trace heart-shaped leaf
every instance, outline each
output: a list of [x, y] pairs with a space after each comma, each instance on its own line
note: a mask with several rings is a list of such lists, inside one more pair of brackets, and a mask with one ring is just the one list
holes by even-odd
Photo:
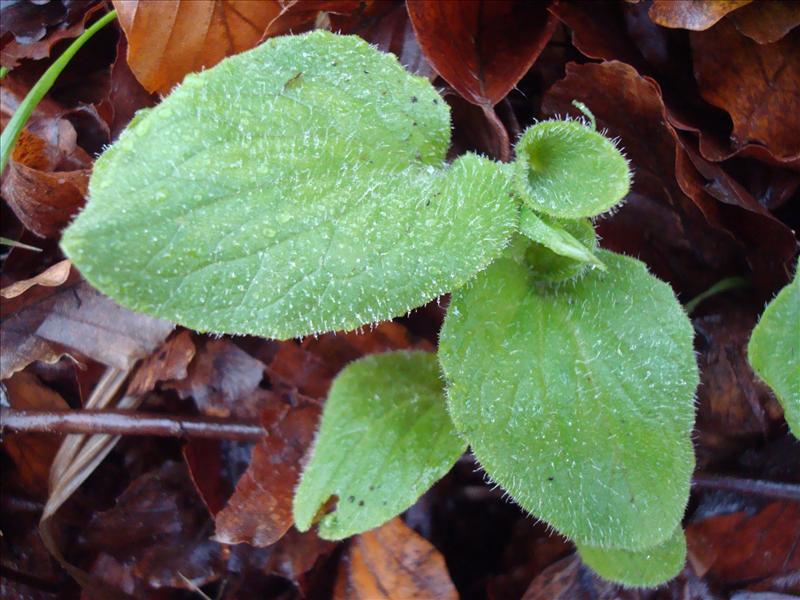
[[779, 292], [777, 296], [769, 303], [753, 331], [748, 347], [748, 358], [758, 376], [771, 387], [783, 407], [786, 421], [795, 437], [800, 438], [800, 261], [794, 280]]
[[351, 328], [400, 315], [466, 282], [500, 253], [514, 224], [516, 210], [508, 195], [507, 176], [496, 163], [467, 154], [445, 169], [443, 162], [449, 139], [448, 108], [427, 80], [406, 73], [393, 56], [381, 53], [358, 38], [318, 31], [306, 35], [276, 38], [186, 80], [162, 103], [138, 119], [97, 162], [89, 185], [90, 202], [62, 238], [62, 247], [90, 283], [125, 306], [162, 317], [197, 330], [286, 338], [318, 332]]
[[464, 436], [487, 473], [522, 506], [580, 544], [637, 550], [658, 544], [671, 535], [680, 520], [687, 500], [694, 461], [690, 435], [694, 418], [693, 394], [699, 380], [692, 347], [693, 330], [670, 287], [650, 275], [640, 261], [605, 251], [597, 251], [608, 272], [589, 270], [584, 276], [555, 286], [540, 284], [523, 262], [501, 258], [466, 287], [454, 293], [440, 338], [440, 359], [448, 381], [448, 404], [456, 427]]
[[584, 122], [577, 120], [549, 120], [535, 124], [527, 129], [515, 146], [516, 191], [530, 208], [554, 217], [575, 219], [595, 216], [608, 210], [620, 202], [627, 193], [630, 186], [630, 176], [627, 161], [612, 141]]
[[318, 512], [323, 509], [332, 497], [336, 497], [336, 508], [322, 517], [318, 527], [320, 536], [327, 539], [339, 539], [377, 527], [408, 508], [436, 481], [445, 475], [465, 449], [465, 444], [456, 433], [447, 411], [438, 363], [433, 353], [400, 351], [368, 356], [348, 365], [334, 381], [326, 403], [312, 457], [303, 474], [294, 499], [295, 524], [301, 532], [309, 528]]
[[678, 527], [667, 540], [653, 547], [638, 551], [602, 548], [581, 545], [577, 546], [578, 552], [584, 563], [604, 578], [627, 586], [646, 587], [658, 586], [674, 578], [683, 568], [686, 558], [686, 542], [682, 528]]

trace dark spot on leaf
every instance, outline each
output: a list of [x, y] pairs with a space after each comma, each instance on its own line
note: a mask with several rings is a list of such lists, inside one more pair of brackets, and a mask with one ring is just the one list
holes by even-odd
[[359, 500], [358, 502], [358, 506], [364, 506], [364, 502], [363, 500]]
[[411, 102], [414, 103], [415, 103], [419, 100], [418, 99], [416, 96], [412, 96], [411, 98]]
[[347, 498], [348, 502], [354, 502], [355, 498], [352, 495]]

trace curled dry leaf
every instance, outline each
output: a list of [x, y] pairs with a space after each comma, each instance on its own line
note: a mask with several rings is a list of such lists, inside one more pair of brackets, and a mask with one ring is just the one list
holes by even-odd
[[282, 0], [270, 0], [255, 2], [248, 0], [179, 0], [175, 2], [148, 2], [140, 0], [113, 0], [120, 22], [128, 41], [128, 62], [133, 72], [147, 91], [165, 94], [187, 74], [211, 67], [227, 56], [241, 52], [257, 45], [264, 37], [278, 35], [291, 31], [295, 33], [311, 27], [321, 10], [354, 10], [361, 3], [353, 0], [299, 2]]
[[[800, 31], [795, 31], [773, 44], [759, 44], [740, 34], [734, 25], [726, 20], [708, 31], [691, 34], [695, 74], [701, 94], [706, 101], [728, 112], [733, 122], [732, 136], [735, 147], [739, 149], [750, 143], [761, 144], [781, 162], [800, 161], [800, 113], [797, 109], [797, 91], [800, 87]], [[723, 62], [727, 68], [719, 67]]]
[[779, 40], [800, 24], [800, 4], [794, 0], [772, 0], [768, 2], [753, 2], [731, 14], [729, 18], [740, 32], [760, 44], [769, 44]]
[[3, 288], [0, 292], [0, 296], [6, 299], [14, 298], [22, 294], [35, 285], [39, 285], [47, 287], [55, 287], [64, 283], [70, 275], [71, 263], [69, 260], [63, 260], [48, 268], [38, 275], [32, 278], [20, 281]]
[[752, 0], [654, 0], [648, 12], [650, 17], [657, 24], [670, 28], [678, 28], [699, 31], [708, 29], [729, 13], [752, 2]]
[[148, 355], [160, 344], [173, 328], [171, 323], [124, 309], [83, 282], [74, 270], [62, 285], [55, 287], [35, 286], [19, 296], [2, 302], [2, 319], [0, 326], [3, 342], [0, 352], [0, 379], [4, 379], [36, 360], [55, 361], [64, 353], [64, 347], [74, 350], [101, 363], [124, 370], [130, 369], [136, 360]]
[[514, 0], [472, 0], [468, 2], [428, 2], [417, 0], [409, 0], [407, 4], [410, 17], [420, 45], [427, 59], [438, 73], [467, 100], [481, 106], [493, 106], [508, 94], [529, 69], [551, 37], [557, 21], [546, 11], [546, 2], [522, 2]]
[[140, 396], [155, 389], [156, 384], [163, 381], [178, 380], [184, 380], [188, 375], [187, 369], [195, 355], [196, 348], [190, 331], [183, 330], [171, 337], [139, 365], [128, 384], [126, 395]]
[[435, 598], [440, 600], [457, 599], [458, 594], [449, 576], [443, 556], [426, 540], [405, 524], [400, 518], [396, 517], [381, 527], [357, 536], [351, 542], [346, 557], [341, 561], [333, 596], [335, 600], [387, 600], [395, 598]]
[[230, 544], [245, 542], [255, 546], [268, 546], [279, 540], [293, 524], [291, 507], [293, 494], [299, 478], [302, 460], [311, 444], [320, 412], [319, 407], [314, 403], [293, 406], [277, 401], [267, 408], [262, 415], [262, 422], [267, 432], [266, 438], [255, 446], [249, 466], [237, 484], [235, 491], [225, 507], [216, 516], [215, 540]]

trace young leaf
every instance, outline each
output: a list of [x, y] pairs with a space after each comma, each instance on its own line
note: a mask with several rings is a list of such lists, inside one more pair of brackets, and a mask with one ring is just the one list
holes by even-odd
[[686, 559], [686, 540], [682, 529], [679, 525], [667, 540], [653, 547], [635, 551], [629, 550], [601, 548], [578, 544], [577, 549], [582, 561], [603, 578], [628, 586], [643, 587], [654, 587], [673, 579], [682, 569]]
[[538, 284], [524, 263], [504, 258], [497, 261], [470, 284], [453, 295], [440, 339], [440, 359], [448, 381], [448, 405], [456, 427], [464, 436], [487, 473], [522, 506], [580, 544], [636, 550], [657, 544], [672, 534], [685, 508], [694, 461], [690, 436], [694, 418], [693, 394], [699, 379], [692, 347], [693, 329], [669, 286], [651, 276], [640, 261], [605, 251], [597, 251], [608, 272], [593, 271], [555, 287]]
[[800, 261], [795, 279], [781, 291], [767, 306], [753, 331], [748, 347], [748, 358], [757, 375], [772, 388], [783, 408], [786, 421], [795, 437], [800, 437]]
[[294, 515], [297, 528], [304, 532], [310, 527], [316, 515], [332, 497], [336, 498], [336, 509], [323, 516], [319, 524], [319, 536], [328, 539], [340, 539], [377, 527], [408, 508], [436, 481], [446, 473], [465, 449], [465, 444], [455, 432], [447, 410], [436, 357], [431, 353], [416, 351], [398, 351], [367, 356], [347, 366], [334, 381], [327, 400], [312, 456], [303, 474], [294, 499]]
[[405, 72], [393, 56], [381, 53], [358, 38], [318, 31], [305, 35], [276, 38], [187, 79], [168, 98], [140, 118], [97, 160], [90, 184], [90, 202], [61, 239], [65, 252], [93, 285], [125, 306], [160, 316], [201, 331], [254, 334], [279, 338], [343, 329], [397, 316], [466, 282], [502, 252], [516, 217], [506, 173], [497, 164], [470, 154], [459, 158], [447, 169], [442, 165], [449, 142], [449, 109], [428, 81]]
[[557, 218], [572, 218], [591, 217], [607, 211], [622, 200], [629, 190], [630, 176], [627, 161], [612, 141], [590, 127], [577, 120], [551, 120], [538, 123], [527, 129], [516, 145], [515, 176], [516, 191], [530, 208]]
[[537, 277], [545, 280], [556, 281], [569, 278], [580, 274], [588, 264], [605, 271], [605, 266], [593, 253], [597, 246], [597, 239], [592, 223], [587, 219], [558, 221], [548, 217], [541, 217], [523, 205], [520, 216], [520, 231], [535, 243], [529, 246], [527, 253], [528, 265]]

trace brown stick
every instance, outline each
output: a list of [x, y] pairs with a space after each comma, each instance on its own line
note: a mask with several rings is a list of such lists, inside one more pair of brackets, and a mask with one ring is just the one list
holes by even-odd
[[718, 490], [735, 492], [747, 495], [753, 495], [796, 502], [800, 502], [800, 485], [796, 484], [739, 478], [730, 476], [697, 473], [693, 476], [692, 483], [693, 488], [698, 489]]
[[58, 411], [18, 410], [1, 407], [0, 412], [0, 431], [7, 429], [24, 432], [68, 433], [160, 436], [171, 437], [196, 437], [213, 438], [240, 441], [259, 441], [265, 434], [264, 428], [254, 422], [241, 422], [205, 417], [189, 417], [140, 412], [115, 410], [80, 410]]

